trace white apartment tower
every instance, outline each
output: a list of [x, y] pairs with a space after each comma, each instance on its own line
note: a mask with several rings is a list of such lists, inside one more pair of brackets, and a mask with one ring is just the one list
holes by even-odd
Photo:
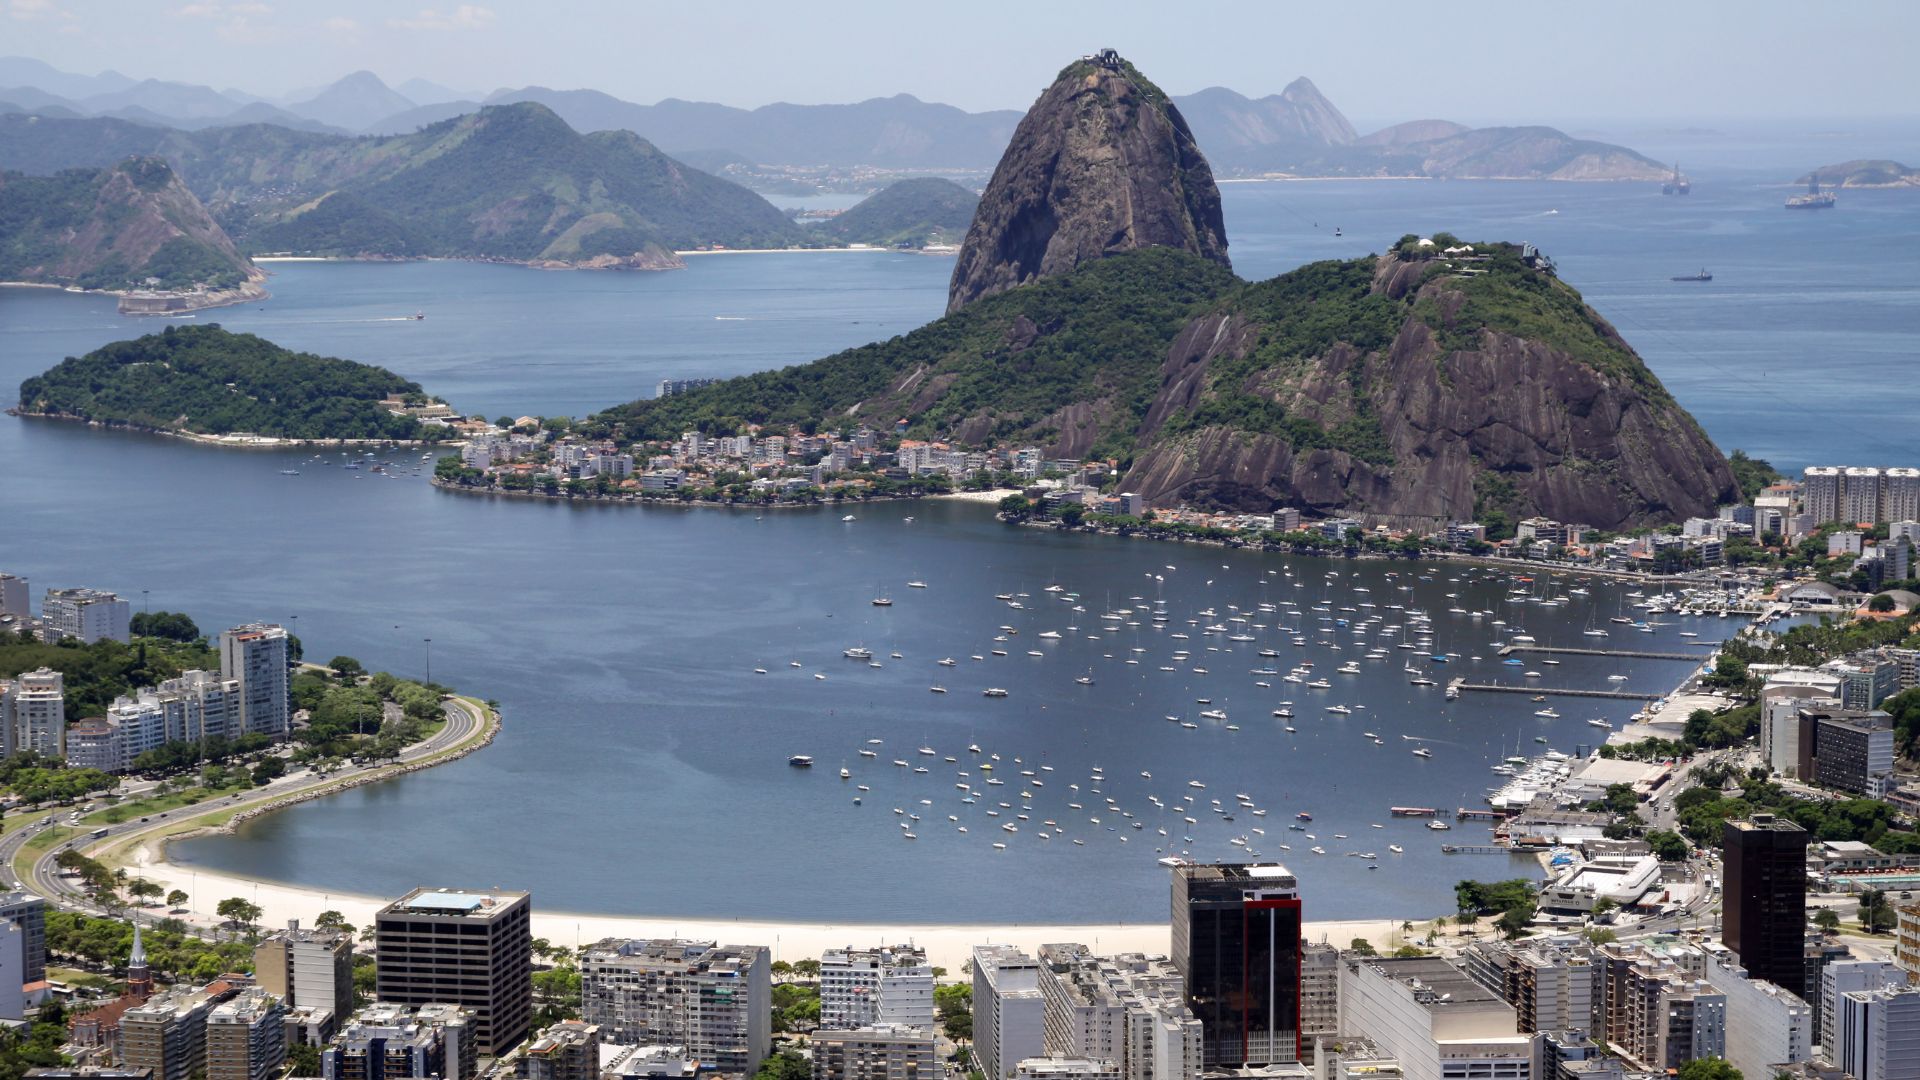
[[1868, 467], [1849, 467], [1844, 469], [1841, 495], [1842, 517], [1845, 521], [1856, 523], [1872, 523], [1880, 520], [1880, 501], [1882, 474], [1880, 469]]
[[1836, 1065], [1859, 1080], [1920, 1080], [1920, 988], [1890, 988], [1848, 992], [1840, 997], [1831, 1057]]
[[29, 585], [27, 578], [7, 573], [0, 573], [0, 618], [10, 617], [23, 622], [31, 617]]
[[935, 1021], [934, 976], [923, 949], [908, 945], [864, 949], [850, 948], [826, 950], [821, 959], [820, 982], [821, 1028], [842, 1031], [877, 1025], [895, 1025], [932, 1030]]
[[71, 637], [87, 644], [109, 639], [125, 643], [130, 642], [130, 608], [127, 602], [111, 592], [86, 588], [48, 589], [42, 604], [42, 621], [44, 637], [49, 642]]
[[1019, 1062], [1045, 1054], [1044, 1000], [1039, 986], [1040, 966], [1037, 960], [1008, 945], [977, 946], [972, 950], [975, 1058], [989, 1080], [1013, 1080]]
[[44, 667], [35, 671], [21, 673], [5, 699], [10, 740], [9, 753], [31, 750], [45, 757], [64, 758], [66, 728], [64, 706], [64, 679], [62, 673]]
[[714, 942], [671, 939], [631, 940], [608, 938], [588, 947], [581, 959], [583, 1021], [599, 1026], [607, 1042], [682, 1046], [688, 1056], [723, 1072], [752, 1075], [771, 1048], [771, 952], [766, 946], [718, 946]]
[[1920, 469], [1903, 467], [1888, 468], [1883, 473], [1880, 511], [1882, 516], [1878, 520], [1888, 522], [1920, 520]]
[[224, 678], [237, 681], [241, 698], [242, 732], [263, 734], [275, 739], [284, 739], [290, 732], [288, 661], [288, 634], [278, 625], [256, 623], [229, 629], [220, 635], [221, 669]]
[[1804, 485], [1802, 497], [1804, 512], [1816, 525], [1840, 520], [1842, 505], [1841, 501], [1842, 469], [1830, 466], [1813, 466], [1806, 469], [1803, 476]]

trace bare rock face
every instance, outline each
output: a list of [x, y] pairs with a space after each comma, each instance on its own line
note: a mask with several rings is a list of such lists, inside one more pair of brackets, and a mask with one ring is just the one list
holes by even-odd
[[1111, 54], [1070, 65], [1036, 102], [1019, 125], [982, 198], [957, 261], [950, 288], [949, 313], [981, 298], [1122, 251], [1154, 246], [1180, 248], [1227, 266], [1227, 245], [1219, 194], [1209, 167], [1182, 116], [1161, 91], [1126, 62]]

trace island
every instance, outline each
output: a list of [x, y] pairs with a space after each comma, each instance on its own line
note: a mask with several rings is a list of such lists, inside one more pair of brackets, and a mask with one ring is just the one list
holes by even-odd
[[840, 243], [916, 249], [945, 248], [949, 250], [963, 239], [978, 205], [978, 196], [965, 187], [944, 178], [915, 178], [895, 182], [816, 227], [817, 234]]
[[1820, 185], [1827, 188], [1920, 188], [1920, 168], [1913, 168], [1896, 161], [1885, 159], [1857, 159], [1823, 166], [1794, 180], [1796, 186], [1809, 185], [1817, 178]]
[[224, 446], [248, 446], [354, 442], [431, 443], [455, 439], [466, 421], [414, 383], [380, 367], [290, 350], [254, 335], [231, 332], [214, 323], [200, 326], [172, 326], [156, 334], [110, 344], [78, 358], [70, 358], [22, 384], [16, 415], [83, 421], [95, 425], [166, 434]]

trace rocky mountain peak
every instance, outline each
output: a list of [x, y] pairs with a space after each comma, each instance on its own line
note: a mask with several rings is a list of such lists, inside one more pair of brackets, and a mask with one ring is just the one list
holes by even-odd
[[1182, 249], [1227, 266], [1227, 245], [1219, 193], [1209, 166], [1182, 115], [1162, 91], [1110, 49], [1067, 66], [1038, 99], [1019, 124], [985, 192], [960, 253], [950, 287], [949, 312], [980, 298], [1120, 252], [1158, 246]]

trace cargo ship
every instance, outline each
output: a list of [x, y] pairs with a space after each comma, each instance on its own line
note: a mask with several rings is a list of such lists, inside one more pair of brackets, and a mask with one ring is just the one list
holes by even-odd
[[1810, 179], [1807, 193], [1789, 197], [1784, 204], [1786, 209], [1812, 209], [1831, 208], [1835, 205], [1836, 197], [1831, 191], [1821, 191], [1817, 174], [1813, 174]]
[[1662, 186], [1661, 193], [1665, 195], [1689, 195], [1691, 186], [1690, 180], [1683, 177], [1676, 162], [1672, 175]]
[[1696, 274], [1672, 276], [1670, 280], [1676, 282], [1709, 282], [1713, 280], [1713, 275], [1704, 268]]

